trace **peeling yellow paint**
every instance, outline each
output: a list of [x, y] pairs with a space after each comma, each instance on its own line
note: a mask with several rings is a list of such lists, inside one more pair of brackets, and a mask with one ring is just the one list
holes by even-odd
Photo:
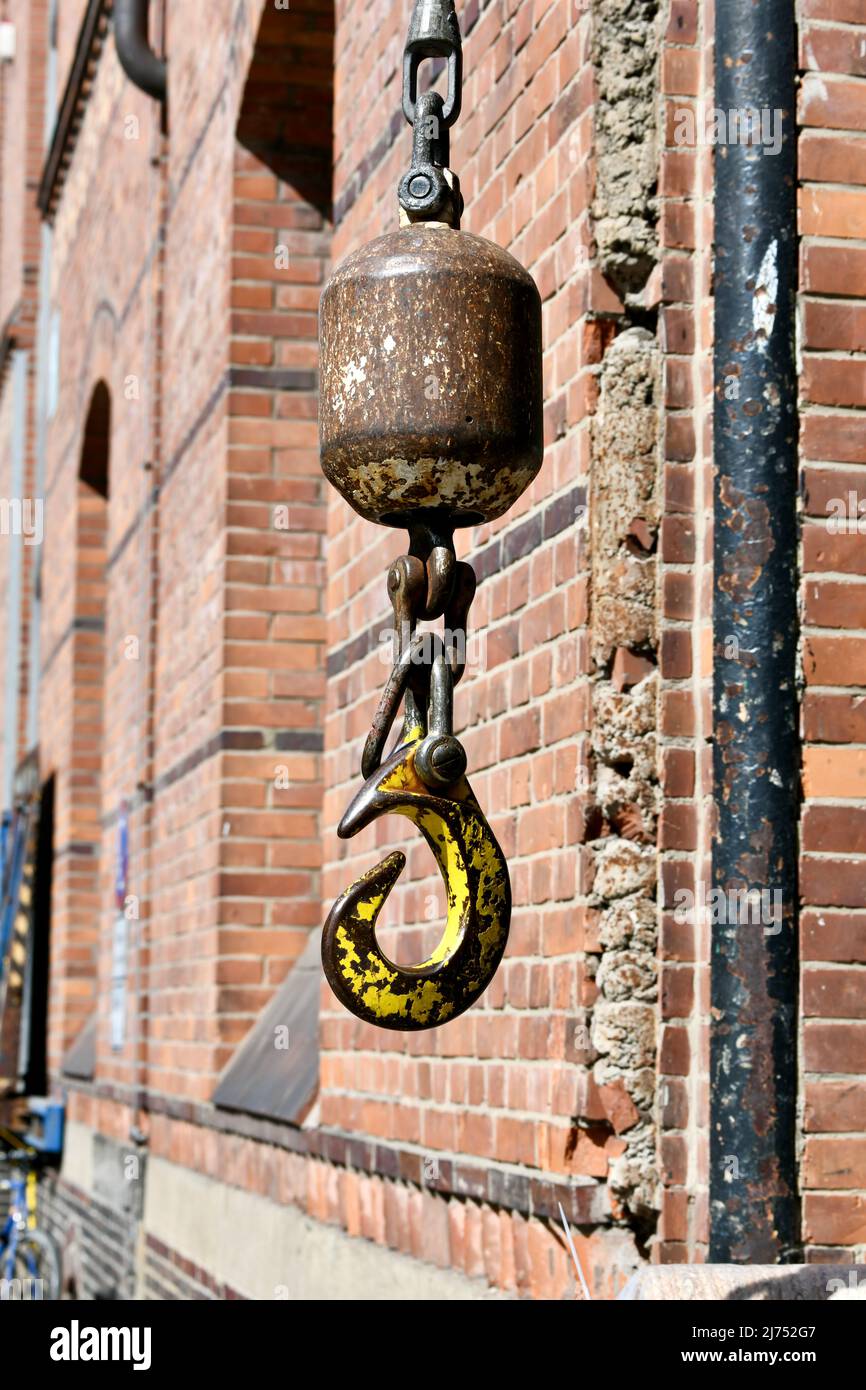
[[[434, 1027], [466, 1009], [490, 983], [506, 943], [510, 917], [510, 891], [505, 859], [464, 777], [448, 796], [432, 794], [415, 769], [415, 753], [423, 731], [417, 729], [414, 738], [390, 758], [375, 784], [372, 778], [362, 794], [369, 795], [371, 786], [376, 798], [376, 816], [389, 813], [402, 814], [420, 829], [435, 858], [447, 890], [447, 912], [444, 932], [432, 955], [415, 967], [397, 967], [383, 955], [375, 938], [375, 923], [382, 906], [402, 867], [402, 856], [392, 856], [351, 886], [326, 923], [323, 955], [337, 971], [337, 980], [328, 974], [337, 993], [353, 998], [360, 1016], [387, 1026]], [[337, 947], [331, 956], [329, 930]]]

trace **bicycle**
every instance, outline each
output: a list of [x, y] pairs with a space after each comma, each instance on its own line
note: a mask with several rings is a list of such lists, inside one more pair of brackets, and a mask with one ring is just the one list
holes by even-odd
[[11, 1174], [8, 1179], [0, 1179], [0, 1189], [11, 1193], [8, 1214], [0, 1229], [0, 1301], [59, 1300], [61, 1285], [61, 1263], [58, 1247], [51, 1236], [36, 1225], [36, 1173], [27, 1154], [0, 1156], [0, 1164], [18, 1165], [28, 1168], [26, 1172]]

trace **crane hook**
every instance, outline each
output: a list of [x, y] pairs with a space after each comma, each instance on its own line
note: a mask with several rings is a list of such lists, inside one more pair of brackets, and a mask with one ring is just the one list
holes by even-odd
[[[465, 778], [465, 754], [451, 732], [452, 673], [449, 662], [440, 649], [430, 668], [429, 732], [421, 723], [404, 730], [404, 742], [371, 774], [348, 808], [337, 830], [340, 838], [349, 838], [386, 813], [402, 814], [416, 825], [431, 848], [447, 891], [447, 920], [441, 940], [429, 958], [417, 966], [399, 967], [386, 957], [376, 941], [375, 926], [382, 907], [405, 864], [405, 854], [396, 850], [351, 885], [334, 904], [325, 924], [322, 941], [323, 968], [332, 989], [347, 1009], [363, 1020], [392, 1030], [413, 1031], [434, 1027], [455, 1018], [474, 1003], [491, 982], [507, 943], [511, 906], [510, 884], [505, 858]], [[405, 655], [383, 697], [388, 707], [378, 720], [388, 725], [408, 679], [409, 657]]]

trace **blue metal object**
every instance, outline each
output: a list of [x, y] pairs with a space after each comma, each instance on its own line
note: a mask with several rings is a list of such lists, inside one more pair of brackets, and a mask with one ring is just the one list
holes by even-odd
[[16, 815], [12, 829], [12, 846], [8, 864], [8, 873], [3, 885], [2, 914], [0, 918], [0, 979], [8, 949], [13, 925], [19, 901], [20, 884], [24, 866], [29, 818], [25, 810], [19, 809]]
[[61, 1101], [46, 1097], [31, 1097], [28, 1103], [28, 1116], [32, 1125], [24, 1138], [29, 1146], [43, 1154], [58, 1155], [62, 1153], [65, 1111], [65, 1104]]
[[115, 900], [118, 910], [122, 912], [125, 906], [128, 884], [129, 862], [129, 828], [127, 804], [125, 800], [121, 805], [120, 816], [118, 824], [116, 869], [115, 886]]
[[7, 811], [2, 814], [2, 821], [0, 821], [0, 892], [5, 879], [9, 832], [12, 819], [11, 812]]
[[[16, 1256], [19, 1237], [27, 1228], [27, 1204], [26, 1177], [22, 1171], [12, 1176], [8, 1183], [9, 1199], [9, 1208], [5, 1219], [0, 1227], [0, 1276], [5, 1281], [11, 1281], [15, 1276]], [[29, 1275], [35, 1278], [37, 1273], [36, 1263], [29, 1254], [25, 1254]]]

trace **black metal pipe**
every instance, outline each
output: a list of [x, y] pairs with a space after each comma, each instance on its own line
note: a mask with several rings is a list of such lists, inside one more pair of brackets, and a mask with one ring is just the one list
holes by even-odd
[[[710, 1261], [773, 1264], [797, 1258], [799, 1216], [795, 1148], [797, 1081], [797, 833], [799, 793], [796, 680], [797, 444], [795, 329], [796, 269], [796, 27], [792, 0], [725, 0], [715, 6], [715, 134], [714, 561], [714, 799], [710, 1059]], [[750, 890], [764, 895], [759, 913], [741, 897]]]
[[167, 90], [167, 66], [165, 60], [158, 57], [150, 47], [148, 25], [150, 0], [115, 0], [114, 9], [115, 40], [119, 59], [124, 70], [133, 83], [157, 101], [165, 102]]

